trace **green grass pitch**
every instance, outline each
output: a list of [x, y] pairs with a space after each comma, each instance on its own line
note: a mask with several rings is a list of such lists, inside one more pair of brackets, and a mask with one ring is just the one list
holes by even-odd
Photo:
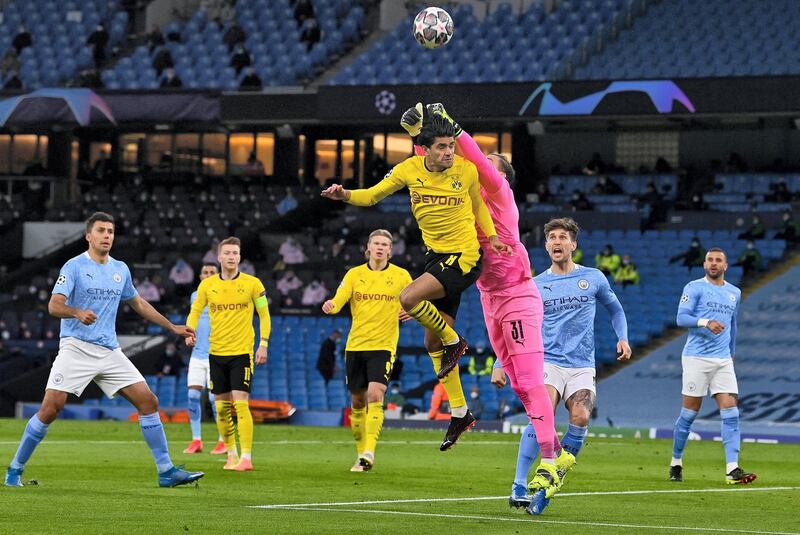
[[[257, 425], [253, 460], [256, 472], [232, 473], [222, 471], [223, 458], [207, 454], [187, 455], [180, 453], [189, 440], [189, 425], [166, 424], [174, 463], [207, 473], [197, 486], [158, 489], [155, 468], [136, 424], [121, 422], [57, 421], [28, 465], [23, 479], [38, 481], [38, 485], [20, 489], [0, 487], [0, 533], [104, 534], [111, 533], [210, 533], [419, 534], [526, 533], [538, 529], [571, 530], [588, 533], [800, 533], [800, 445], [743, 444], [742, 465], [760, 476], [751, 486], [726, 486], [722, 445], [714, 442], [690, 442], [686, 453], [683, 484], [667, 482], [671, 444], [665, 440], [605, 439], [589, 438], [561, 493], [555, 497], [543, 516], [533, 517], [509, 508], [506, 502], [514, 472], [518, 436], [469, 432], [451, 452], [437, 451], [442, 432], [385, 430], [378, 448], [375, 469], [370, 473], [349, 473], [356, 456], [349, 429]], [[19, 420], [0, 420], [0, 458], [4, 467], [11, 458], [26, 422]], [[212, 425], [204, 425], [205, 439], [217, 436]], [[292, 507], [252, 508], [281, 504], [296, 504]], [[206, 452], [214, 445], [207, 439]]]

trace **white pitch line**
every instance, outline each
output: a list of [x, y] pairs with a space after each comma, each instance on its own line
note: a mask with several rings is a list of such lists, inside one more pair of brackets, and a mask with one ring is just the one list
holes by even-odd
[[[250, 508], [265, 509], [323, 507], [336, 507], [341, 506], [416, 503], [459, 502], [485, 501], [507, 499], [508, 495], [501, 496], [466, 497], [450, 498], [429, 498], [343, 502], [303, 503], [289, 504], [277, 504], [246, 506]], [[650, 490], [612, 491], [586, 492], [561, 493], [557, 495], [559, 499], [565, 497], [577, 497], [607, 495], [627, 495], [660, 494], [703, 493], [730, 492], [754, 492], [777, 491], [800, 490], [798, 486], [792, 487], [787, 486], [783, 487], [750, 487], [730, 488], [696, 489]]]
[[406, 512], [389, 510], [314, 508], [295, 507], [287, 509], [297, 511], [365, 513], [440, 518], [446, 518], [462, 520], [474, 520], [487, 521], [540, 523], [551, 524], [593, 527], [603, 527], [627, 529], [667, 530], [724, 533], [731, 533], [765, 535], [798, 535], [798, 532], [756, 531], [752, 530], [727, 529], [717, 527], [711, 528], [680, 526], [644, 525], [601, 522], [591, 522], [552, 520], [537, 518], [522, 518], [487, 516], [469, 515], [461, 515], [437, 513]]
[[[351, 445], [355, 442], [351, 440], [336, 440], [332, 441], [314, 440], [294, 440], [254, 441], [253, 444], [261, 445]], [[141, 443], [142, 439], [134, 440], [55, 440], [46, 440], [46, 444], [95, 444], [99, 445], [120, 444], [136, 444]], [[422, 440], [409, 441], [399, 440], [381, 440], [379, 444], [389, 446], [400, 445], [404, 446], [411, 445], [418, 445], [425, 446], [438, 445], [439, 441], [432, 440], [428, 441]], [[496, 446], [500, 445], [517, 447], [519, 443], [517, 439], [507, 441], [475, 441], [459, 442], [459, 446], [463, 445], [476, 446]], [[592, 446], [613, 446], [630, 444], [627, 442], [593, 442]], [[0, 441], [0, 445], [19, 445], [19, 440]]]

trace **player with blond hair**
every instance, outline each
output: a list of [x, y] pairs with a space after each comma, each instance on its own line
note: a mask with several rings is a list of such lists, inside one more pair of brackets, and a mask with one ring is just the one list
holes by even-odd
[[[218, 248], [218, 260], [222, 269], [219, 274], [204, 279], [197, 288], [197, 296], [192, 305], [187, 323], [194, 328], [198, 325], [203, 309], [208, 307], [211, 330], [209, 360], [211, 387], [215, 397], [218, 430], [224, 441], [228, 457], [223, 469], [237, 471], [251, 471], [253, 467], [251, 456], [254, 430], [252, 417], [249, 407], [249, 396], [255, 365], [265, 364], [267, 360], [267, 348], [271, 326], [265, 288], [258, 278], [239, 271], [241, 256], [241, 241], [234, 236], [221, 241]], [[253, 326], [254, 311], [258, 314], [260, 323], [260, 341], [254, 359], [253, 352], [254, 331]], [[238, 433], [241, 455], [237, 452], [235, 440]], [[234, 429], [232, 410], [236, 412], [237, 424]]]
[[325, 314], [336, 314], [349, 302], [352, 318], [352, 324], [345, 348], [346, 374], [347, 385], [351, 393], [351, 430], [357, 446], [357, 459], [350, 471], [361, 472], [372, 470], [375, 460], [375, 453], [384, 420], [383, 402], [388, 382], [395, 359], [399, 337], [400, 293], [412, 280], [410, 274], [404, 269], [390, 263], [393, 240], [392, 234], [383, 228], [372, 232], [369, 236], [365, 255], [367, 262], [351, 269], [346, 273], [334, 297], [321, 305]]

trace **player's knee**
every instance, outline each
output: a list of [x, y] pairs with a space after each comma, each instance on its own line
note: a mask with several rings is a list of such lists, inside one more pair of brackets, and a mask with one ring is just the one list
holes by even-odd
[[38, 412], [38, 416], [40, 421], [45, 424], [48, 425], [57, 419], [58, 416], [63, 409], [64, 406], [65, 405], [53, 402], [49, 402], [51, 403], [42, 404]]
[[152, 392], [149, 392], [143, 396], [139, 403], [137, 409], [142, 414], [150, 414], [154, 413], [158, 411], [159, 404], [158, 399]]
[[407, 288], [402, 290], [399, 298], [402, 308], [407, 312], [415, 307], [419, 303], [419, 299]]
[[590, 416], [589, 412], [584, 407], [580, 407], [570, 411], [570, 424], [581, 427], [587, 427], [589, 422]]

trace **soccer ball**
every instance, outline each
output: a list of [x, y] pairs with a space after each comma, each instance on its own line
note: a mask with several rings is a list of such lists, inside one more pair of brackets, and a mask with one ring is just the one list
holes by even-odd
[[418, 13], [414, 19], [413, 28], [413, 34], [416, 41], [422, 46], [429, 49], [437, 48], [444, 45], [452, 38], [454, 31], [454, 25], [451, 16], [443, 9], [436, 7], [427, 7]]

